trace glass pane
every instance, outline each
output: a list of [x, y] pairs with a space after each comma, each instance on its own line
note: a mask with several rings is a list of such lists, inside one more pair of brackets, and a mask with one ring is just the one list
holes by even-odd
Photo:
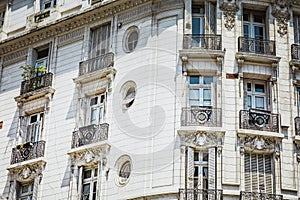
[[97, 124], [98, 109], [92, 108], [91, 111], [91, 124]]
[[203, 92], [203, 106], [211, 106], [211, 90], [209, 89], [204, 89]]
[[190, 100], [189, 102], [190, 106], [200, 106], [200, 101], [198, 100]]
[[198, 35], [200, 34], [204, 34], [204, 18], [202, 17], [193, 17], [192, 20], [192, 34]]
[[90, 106], [97, 105], [98, 97], [95, 97], [91, 99], [90, 102]]
[[264, 28], [260, 26], [254, 26], [255, 34], [255, 39], [264, 39]]
[[93, 187], [93, 195], [92, 200], [96, 200], [97, 186], [97, 182], [94, 182]]
[[98, 168], [97, 168], [93, 171], [96, 171], [94, 173], [94, 177], [97, 177], [98, 173]]
[[250, 92], [251, 92], [252, 88], [251, 90], [251, 83], [247, 83], [247, 91]]
[[85, 179], [91, 178], [91, 170], [86, 170], [85, 172], [84, 170], [83, 179]]
[[21, 193], [28, 193], [29, 191], [29, 185], [23, 185], [21, 189]]
[[203, 84], [209, 84], [213, 83], [213, 77], [204, 77], [203, 80]]
[[211, 100], [203, 100], [203, 106], [211, 106]]
[[252, 97], [251, 96], [247, 96], [247, 104], [248, 108], [252, 108]]
[[261, 109], [265, 109], [264, 102], [264, 97], [255, 97], [255, 108]]
[[83, 193], [83, 200], [88, 200], [89, 199], [90, 189], [90, 183], [86, 184], [84, 184], [83, 187], [83, 191], [82, 189]]
[[98, 124], [102, 123], [102, 118], [103, 108], [101, 107], [97, 109], [99, 109], [98, 123]]
[[190, 76], [190, 84], [199, 84], [199, 76]]
[[190, 100], [198, 100], [199, 98], [199, 90], [195, 89], [197, 90], [190, 89], [189, 92], [189, 96]]
[[255, 84], [255, 92], [264, 93], [265, 93], [265, 89], [263, 84]]
[[194, 168], [194, 177], [198, 177], [199, 175], [199, 170], [197, 166], [195, 167]]
[[244, 31], [244, 37], [249, 38], [249, 25], [245, 24], [244, 25], [243, 27]]
[[36, 115], [34, 115], [30, 117], [30, 123], [38, 122], [37, 121], [38, 116]]
[[243, 20], [245, 21], [249, 21], [249, 14], [248, 13], [244, 13], [243, 16]]
[[198, 152], [194, 152], [194, 161], [199, 161], [199, 153]]
[[208, 161], [208, 156], [209, 156], [207, 151], [205, 152], [203, 152], [203, 161]]
[[264, 18], [265, 16], [261, 14], [254, 14], [254, 22], [260, 23], [264, 23]]

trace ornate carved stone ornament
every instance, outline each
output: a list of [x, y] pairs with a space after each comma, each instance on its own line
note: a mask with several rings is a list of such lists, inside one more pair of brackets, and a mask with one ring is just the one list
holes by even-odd
[[235, 16], [238, 11], [239, 11], [239, 7], [238, 2], [240, 0], [220, 0], [220, 4], [219, 8], [224, 12], [225, 22], [225, 26], [229, 32], [235, 25]]
[[280, 141], [277, 139], [270, 138], [261, 136], [246, 136], [242, 135], [244, 136], [239, 136], [239, 141], [240, 153], [243, 155], [245, 151], [249, 152], [260, 153], [271, 153], [275, 152], [277, 158], [279, 158], [280, 154]]
[[44, 168], [45, 164], [45, 162], [40, 162], [32, 164], [28, 165], [25, 165], [18, 167], [10, 169], [9, 169], [11, 176], [17, 180], [19, 182], [28, 182], [33, 180], [36, 175], [40, 176], [41, 179], [42, 177], [42, 172]]
[[222, 145], [223, 143], [223, 134], [218, 132], [209, 133], [204, 131], [197, 131], [193, 133], [182, 134], [180, 135], [182, 143], [184, 143], [184, 145], [198, 147], [212, 147], [216, 146], [218, 147]]
[[272, 13], [272, 14], [276, 19], [278, 23], [278, 28], [279, 26], [278, 32], [282, 38], [286, 33], [287, 35], [288, 22], [290, 19], [290, 9], [292, 5], [292, 0], [273, 0]]

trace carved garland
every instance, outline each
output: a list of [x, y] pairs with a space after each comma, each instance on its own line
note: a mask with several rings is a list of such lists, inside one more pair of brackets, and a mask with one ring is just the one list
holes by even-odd
[[224, 134], [219, 132], [214, 132], [210, 133], [203, 131], [197, 131], [193, 133], [188, 133], [180, 134], [182, 145], [194, 147], [217, 147], [218, 153], [221, 153], [222, 149]]
[[43, 171], [45, 166], [45, 162], [39, 162], [29, 165], [24, 165], [20, 167], [9, 169], [11, 176], [19, 182], [28, 182], [34, 180], [34, 178], [37, 174], [41, 180], [42, 176], [42, 171]]
[[225, 22], [225, 27], [226, 27], [228, 31], [232, 30], [232, 29], [235, 25], [235, 16], [238, 11], [239, 11], [238, 0], [221, 0], [219, 8], [224, 12]]
[[280, 144], [280, 140], [261, 136], [250, 136], [240, 135], [239, 138], [239, 143], [240, 151], [241, 155], [244, 155], [245, 151], [249, 152], [260, 153], [271, 153], [275, 152], [275, 155], [277, 159], [280, 157], [280, 148], [281, 150]]
[[282, 38], [285, 34], [287, 34], [288, 21], [290, 20], [290, 10], [292, 3], [292, 1], [290, 0], [273, 0], [272, 13], [272, 14], [276, 19], [278, 23], [278, 28], [279, 26], [278, 32]]

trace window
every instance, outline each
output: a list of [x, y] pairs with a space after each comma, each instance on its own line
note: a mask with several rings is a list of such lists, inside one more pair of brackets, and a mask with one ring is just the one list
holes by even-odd
[[138, 41], [139, 35], [138, 28], [134, 26], [132, 27], [130, 27], [125, 33], [124, 44], [124, 48], [126, 52], [130, 52], [134, 51], [135, 47], [136, 48]]
[[132, 106], [132, 105], [134, 102], [136, 94], [136, 86], [135, 82], [131, 81], [127, 81], [122, 87], [121, 89], [122, 93], [122, 105], [123, 109], [127, 109]]
[[273, 168], [271, 155], [255, 154], [245, 153], [245, 188], [246, 192], [255, 192], [273, 194], [273, 185], [274, 185], [273, 181], [272, 168]]
[[131, 172], [131, 164], [129, 160], [125, 161], [121, 166], [119, 172], [120, 184], [125, 184], [128, 180], [130, 176]]
[[19, 184], [19, 190], [17, 196], [18, 194], [18, 200], [32, 200], [33, 198], [33, 183], [27, 183], [25, 184]]
[[243, 17], [243, 23], [244, 33], [244, 37], [249, 38], [254, 38], [260, 40], [266, 39], [265, 38], [265, 13], [263, 12], [253, 12], [249, 10], [244, 10]]
[[295, 43], [299, 44], [300, 42], [300, 15], [294, 15], [293, 21], [294, 25], [294, 39]]
[[267, 110], [267, 105], [266, 107], [267, 102], [266, 87], [266, 83], [262, 81], [252, 81], [248, 80], [250, 81], [246, 81], [246, 88], [247, 98], [246, 96], [247, 102], [247, 108], [249, 109], [253, 108], [251, 109]]
[[26, 142], [36, 142], [40, 140], [42, 130], [43, 118], [43, 113], [38, 113], [40, 114], [35, 114], [28, 117], [28, 121], [27, 132], [25, 139]]
[[90, 58], [92, 58], [103, 55], [109, 52], [110, 48], [110, 33], [111, 25], [109, 24], [105, 24], [107, 25], [103, 25], [96, 29], [93, 29], [91, 32], [91, 40], [92, 38], [90, 49]]
[[83, 170], [82, 179], [82, 191], [81, 200], [96, 200], [97, 194], [97, 184], [98, 168], [88, 169], [84, 168]]
[[0, 10], [0, 26], [1, 28], [4, 24], [5, 11], [5, 7], [1, 7]]
[[101, 124], [103, 121], [104, 106], [105, 96], [103, 93], [102, 95], [94, 97], [93, 96], [90, 100], [90, 124]]
[[209, 107], [213, 106], [212, 95], [213, 97], [214, 90], [214, 86], [213, 88], [214, 82], [214, 80], [212, 76], [189, 76], [189, 105], [192, 106], [200, 106]]
[[40, 2], [41, 6], [41, 10], [44, 10], [48, 8], [54, 7], [56, 4], [56, 0], [41, 0]]
[[47, 70], [48, 65], [49, 49], [48, 47], [42, 47], [33, 50], [32, 58], [32, 62], [36, 70], [36, 72], [35, 76], [40, 76], [44, 74]]
[[207, 149], [203, 151], [195, 151], [194, 154], [194, 188], [201, 189], [208, 189], [208, 160], [209, 154], [208, 156], [208, 151]]

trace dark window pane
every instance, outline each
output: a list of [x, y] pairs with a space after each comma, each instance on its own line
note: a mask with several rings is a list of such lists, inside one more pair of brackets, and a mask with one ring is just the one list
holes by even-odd
[[264, 85], [262, 84], [255, 84], [255, 92], [264, 93], [265, 93]]
[[251, 92], [252, 88], [251, 90], [251, 83], [247, 83], [247, 91]]
[[86, 170], [88, 171], [84, 171], [83, 179], [84, 177], [84, 179], [91, 178], [91, 170]]
[[199, 84], [199, 77], [197, 76], [190, 76], [190, 84]]

